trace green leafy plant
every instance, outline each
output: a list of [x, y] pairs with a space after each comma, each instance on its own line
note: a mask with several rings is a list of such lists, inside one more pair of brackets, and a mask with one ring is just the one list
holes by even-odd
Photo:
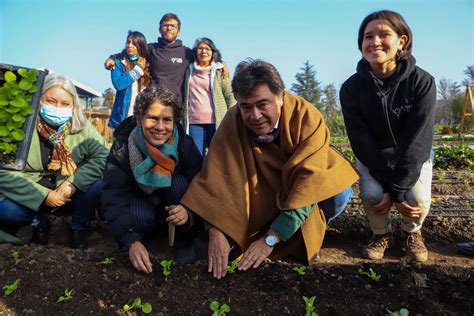
[[389, 316], [408, 316], [409, 314], [409, 310], [405, 308], [402, 308], [398, 311], [393, 311], [393, 312], [387, 309], [388, 314], [385, 315]]
[[7, 155], [17, 152], [17, 143], [21, 141], [26, 137], [23, 131], [23, 126], [25, 121], [25, 117], [33, 113], [33, 109], [29, 104], [32, 100], [32, 95], [38, 90], [34, 84], [38, 76], [38, 71], [34, 69], [27, 70], [20, 67], [15, 73], [11, 71], [6, 71], [3, 78], [5, 82], [0, 89], [0, 153]]
[[381, 275], [380, 275], [375, 272], [374, 272], [372, 268], [369, 268], [369, 272], [363, 272], [365, 271], [360, 272], [361, 275], [365, 275], [369, 278], [374, 281], [379, 281], [381, 277]]
[[96, 264], [103, 265], [109, 265], [113, 264], [116, 259], [113, 257], [106, 257], [106, 258]]
[[212, 312], [212, 316], [225, 316], [231, 310], [229, 306], [230, 305], [225, 304], [219, 305], [221, 304], [217, 301], [215, 300], [210, 303], [210, 308], [213, 313]]
[[470, 214], [467, 219], [469, 222], [473, 222], [474, 220], [474, 214]]
[[64, 291], [63, 295], [62, 295], [58, 298], [57, 303], [59, 303], [73, 299], [72, 298], [75, 290], [66, 288]]
[[293, 269], [292, 270], [296, 272], [299, 275], [305, 275], [306, 271], [305, 273], [306, 267], [304, 266], [299, 266], [297, 267], [293, 267]]
[[162, 268], [163, 275], [167, 278], [171, 273], [171, 267], [173, 263], [173, 260], [162, 260], [161, 259], [160, 264]]
[[434, 167], [440, 169], [447, 170], [470, 169], [474, 166], [474, 149], [472, 149], [465, 143], [460, 144], [462, 145], [456, 146], [448, 146], [444, 145], [435, 149], [435, 156]]
[[237, 259], [233, 260], [226, 268], [226, 271], [230, 273], [234, 273], [236, 269], [237, 269], [239, 264], [239, 260]]
[[356, 162], [355, 155], [351, 149], [341, 148], [341, 150], [340, 150], [345, 157], [353, 164]]
[[443, 182], [445, 182], [446, 178], [446, 171], [444, 170], [440, 170], [438, 173], [438, 181]]
[[401, 217], [400, 213], [396, 212], [390, 212], [389, 215], [390, 220], [393, 221], [397, 221], [401, 220], [402, 217]]
[[133, 301], [132, 305], [126, 304], [123, 306], [123, 310], [126, 312], [127, 312], [133, 309], [141, 309], [142, 312], [146, 314], [148, 314], [152, 312], [152, 305], [149, 303], [142, 303], [141, 299], [138, 297]]
[[19, 257], [19, 253], [18, 251], [14, 251], [11, 253], [11, 257], [15, 264], [18, 264], [19, 260], [20, 261]]
[[303, 299], [305, 303], [305, 306], [306, 316], [316, 316], [320, 315], [316, 312], [315, 311], [314, 303], [316, 296], [313, 296], [309, 298], [305, 296], [303, 296]]
[[8, 296], [17, 290], [17, 289], [19, 285], [20, 279], [17, 279], [16, 281], [10, 284], [6, 284], [3, 288], [4, 292], [4, 297]]

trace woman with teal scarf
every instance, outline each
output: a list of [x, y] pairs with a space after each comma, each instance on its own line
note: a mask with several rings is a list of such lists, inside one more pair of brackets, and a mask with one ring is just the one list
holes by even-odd
[[173, 93], [166, 89], [152, 85], [138, 95], [134, 110], [134, 115], [121, 123], [114, 132], [115, 141], [107, 160], [102, 191], [103, 212], [120, 246], [128, 249], [131, 262], [136, 269], [148, 273], [153, 272], [150, 257], [144, 242], [155, 237], [168, 226], [163, 224], [170, 223], [177, 227], [176, 238], [175, 260], [184, 263], [193, 262], [195, 257], [191, 227], [197, 222], [192, 212], [179, 203], [193, 177], [198, 173], [202, 164], [202, 158], [192, 139], [186, 135], [179, 122], [182, 110]]

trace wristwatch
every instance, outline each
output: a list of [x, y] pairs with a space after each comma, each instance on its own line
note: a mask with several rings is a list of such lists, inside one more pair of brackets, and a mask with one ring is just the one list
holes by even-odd
[[277, 236], [268, 233], [264, 236], [264, 240], [267, 246], [268, 245], [269, 247], [273, 247], [278, 243], [278, 239]]

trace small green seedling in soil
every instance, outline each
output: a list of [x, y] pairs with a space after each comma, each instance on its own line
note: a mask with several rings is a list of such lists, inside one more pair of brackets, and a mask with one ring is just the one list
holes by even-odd
[[305, 273], [306, 267], [304, 266], [297, 266], [299, 267], [295, 267], [294, 266], [293, 271], [297, 272], [298, 275], [305, 275]]
[[361, 275], [365, 275], [371, 279], [371, 280], [375, 281], [379, 281], [381, 277], [381, 275], [380, 275], [375, 272], [374, 272], [372, 268], [369, 268], [369, 272], [360, 272]]
[[106, 257], [106, 258], [96, 264], [103, 265], [109, 265], [113, 264], [116, 259], [113, 257]]
[[57, 303], [59, 303], [70, 300], [72, 299], [74, 292], [74, 290], [72, 289], [68, 289], [67, 287], [62, 295], [58, 298]]
[[446, 172], [444, 170], [440, 170], [438, 173], [438, 181], [443, 182], [445, 182], [446, 178]]
[[388, 314], [385, 315], [390, 316], [409, 316], [409, 310], [405, 308], [401, 308], [399, 311], [395, 311], [393, 312], [387, 309]]
[[315, 311], [314, 303], [316, 296], [313, 296], [309, 298], [305, 296], [303, 296], [303, 299], [305, 303], [305, 306], [306, 316], [316, 316], [320, 315], [316, 312]]
[[212, 301], [210, 304], [210, 309], [213, 311], [212, 316], [225, 316], [229, 311], [230, 313], [230, 309], [229, 305], [225, 304], [219, 305], [221, 304], [217, 301]]
[[230, 273], [234, 273], [237, 268], [239, 264], [239, 260], [237, 259], [233, 260], [226, 268], [226, 271]]
[[166, 278], [167, 277], [171, 274], [171, 267], [173, 263], [173, 260], [161, 260], [160, 263], [161, 267], [162, 267], [163, 274]]
[[19, 257], [19, 253], [18, 251], [14, 251], [11, 253], [11, 257], [16, 265], [17, 263], [18, 265], [19, 260], [20, 261]]
[[146, 314], [148, 314], [152, 312], [152, 308], [151, 304], [147, 303], [142, 304], [141, 300], [138, 296], [133, 302], [132, 305], [125, 304], [123, 307], [123, 309], [126, 313], [127, 312], [133, 309], [141, 309], [142, 312]]
[[8, 284], [3, 287], [4, 293], [4, 297], [6, 297], [8, 296], [17, 290], [20, 280], [21, 279], [17, 279], [16, 281], [10, 284]]

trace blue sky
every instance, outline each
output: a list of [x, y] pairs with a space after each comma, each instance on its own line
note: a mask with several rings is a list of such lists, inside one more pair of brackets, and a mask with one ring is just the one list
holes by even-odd
[[182, 20], [181, 38], [186, 46], [192, 46], [196, 38], [204, 36], [213, 39], [220, 50], [232, 73], [238, 62], [248, 57], [264, 59], [274, 64], [280, 72], [288, 89], [294, 81], [294, 77], [307, 59], [316, 67], [318, 80], [325, 84], [334, 83], [337, 88], [352, 74], [361, 55], [357, 47], [357, 34], [359, 25], [364, 17], [375, 10], [390, 9], [402, 14], [414, 33], [414, 54], [419, 66], [431, 73], [438, 82], [441, 77], [460, 82], [464, 78], [463, 71], [467, 65], [474, 65], [474, 0], [400, 0], [394, 1], [376, 0], [222, 0], [218, 1], [204, 0], [128, 0], [0, 0], [0, 62], [28, 67], [42, 67], [54, 70], [102, 92], [111, 85], [109, 72], [103, 68], [103, 62], [109, 54], [120, 51], [124, 47], [126, 35], [129, 29], [141, 31], [147, 38], [148, 42], [155, 42], [159, 34], [158, 29], [159, 20], [164, 13], [175, 12]]

